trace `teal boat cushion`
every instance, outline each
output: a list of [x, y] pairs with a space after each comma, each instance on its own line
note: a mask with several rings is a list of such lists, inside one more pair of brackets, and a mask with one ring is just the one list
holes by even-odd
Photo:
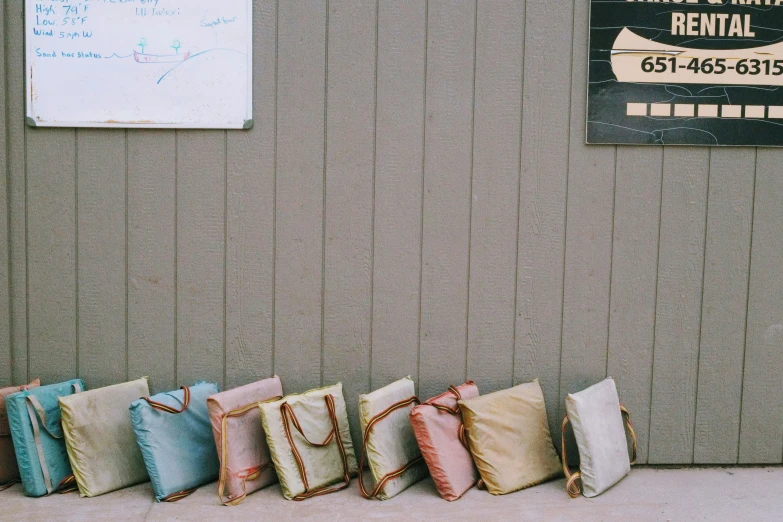
[[85, 391], [85, 384], [80, 378], [65, 382], [31, 389], [13, 394], [5, 399], [14, 446], [25, 495], [32, 497], [42, 497], [57, 491], [62, 491], [75, 487], [75, 480], [68, 456], [61, 423], [61, 412], [58, 398]]
[[219, 471], [219, 462], [207, 406], [207, 398], [219, 392], [217, 384], [199, 382], [195, 386], [134, 401], [130, 407], [130, 415], [137, 442], [140, 449], [158, 501], [174, 501], [183, 497], [199, 486], [217, 480]]

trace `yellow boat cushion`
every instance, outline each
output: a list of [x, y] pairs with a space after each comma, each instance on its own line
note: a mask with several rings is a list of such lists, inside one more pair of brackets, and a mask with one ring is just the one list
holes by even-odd
[[495, 496], [505, 494], [536, 485], [561, 475], [562, 471], [549, 429], [544, 398], [539, 382], [535, 381], [508, 389], [457, 402], [461, 410], [470, 449], [477, 467], [488, 491]]
[[149, 477], [134, 432], [129, 412], [130, 404], [139, 398], [149, 396], [147, 378], [97, 389], [59, 398], [63, 430], [68, 454], [81, 496], [92, 497], [148, 481]]
[[611, 377], [578, 393], [569, 394], [566, 399], [566, 410], [571, 423], [579, 451], [580, 473], [584, 497], [594, 497], [606, 491], [625, 477], [631, 469], [623, 417], [615, 382]]

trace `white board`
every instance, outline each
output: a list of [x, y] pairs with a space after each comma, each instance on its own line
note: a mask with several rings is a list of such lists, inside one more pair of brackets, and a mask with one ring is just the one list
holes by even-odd
[[205, 128], [249, 128], [252, 124], [252, 0], [26, 0], [26, 32], [27, 122], [32, 126], [87, 127]]

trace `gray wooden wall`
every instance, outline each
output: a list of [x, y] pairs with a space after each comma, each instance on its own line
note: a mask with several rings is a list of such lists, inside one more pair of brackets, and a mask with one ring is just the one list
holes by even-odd
[[0, 60], [4, 60], [0, 94], [0, 173], [0, 292], [10, 297], [0, 299], [0, 386], [40, 376], [46, 383], [79, 375], [93, 388], [148, 374], [156, 392], [205, 378], [230, 387], [278, 373], [289, 393], [343, 380], [354, 421], [356, 396], [411, 373], [423, 398], [470, 378], [486, 393], [539, 377], [543, 385], [553, 430], [557, 429], [565, 395], [612, 374], [635, 419], [642, 463], [781, 463], [783, 455], [783, 276], [783, 150], [584, 146], [588, 0], [256, 0], [255, 5], [255, 126], [250, 132], [34, 129], [24, 125], [23, 0], [5, 0], [0, 10]]

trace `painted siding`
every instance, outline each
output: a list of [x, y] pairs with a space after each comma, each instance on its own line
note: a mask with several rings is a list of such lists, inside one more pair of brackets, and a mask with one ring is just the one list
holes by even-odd
[[[0, 249], [0, 382], [11, 382], [14, 361], [12, 352], [10, 296], [10, 212], [9, 205], [10, 199], [9, 188], [10, 182], [8, 165], [9, 161], [8, 147], [9, 141], [7, 120], [3, 119], [0, 123], [0, 186]], [[0, 8], [0, 67], [5, 72], [8, 67], [6, 60], [6, 29], [4, 8]], [[7, 116], [8, 82], [2, 81], [0, 85], [0, 114]]]
[[611, 375], [632, 412], [640, 441], [641, 463], [781, 463], [783, 454], [779, 369], [783, 363], [783, 294], [779, 272], [783, 223], [779, 169], [783, 151], [743, 149], [592, 147], [584, 146], [587, 2], [451, 0], [255, 0], [254, 128], [250, 132], [34, 129], [24, 126], [23, 1], [7, 0], [0, 9], [0, 169], [0, 296], [0, 382], [1, 386], [39, 376], [49, 382], [80, 375], [93, 387], [148, 374], [155, 392], [207, 378], [231, 388], [278, 372], [288, 393], [343, 380], [356, 438], [356, 396], [411, 374], [423, 399], [467, 378], [487, 392], [539, 377], [545, 392], [552, 431], [557, 433], [565, 395]]

